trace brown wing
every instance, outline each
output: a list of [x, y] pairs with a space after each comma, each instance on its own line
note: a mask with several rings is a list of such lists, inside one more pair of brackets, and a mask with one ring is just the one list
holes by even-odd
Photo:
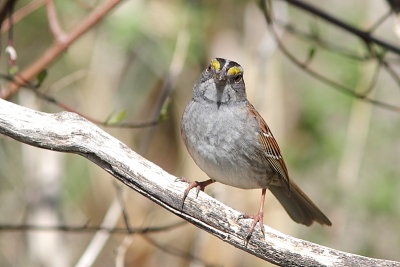
[[260, 142], [265, 150], [265, 155], [267, 160], [271, 165], [276, 172], [279, 173], [287, 187], [288, 191], [290, 191], [290, 183], [287, 168], [284, 161], [280, 151], [279, 147], [268, 126], [264, 120], [254, 107], [249, 102], [248, 108], [249, 113], [256, 119], [259, 125], [260, 130], [258, 134]]

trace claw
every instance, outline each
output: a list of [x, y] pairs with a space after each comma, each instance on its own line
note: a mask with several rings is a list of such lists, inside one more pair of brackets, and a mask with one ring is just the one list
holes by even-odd
[[183, 209], [184, 203], [185, 200], [189, 193], [191, 189], [196, 188], [196, 198], [197, 198], [200, 191], [204, 191], [205, 187], [209, 185], [210, 184], [214, 183], [215, 181], [211, 179], [201, 182], [196, 181], [192, 183], [189, 184], [189, 185], [184, 192], [183, 198], [182, 201], [181, 209]]
[[247, 245], [257, 224], [258, 223], [265, 239], [265, 234], [263, 220], [263, 212], [259, 212], [258, 214], [254, 215], [250, 215], [244, 214], [239, 216], [238, 219], [238, 220], [245, 219], [253, 219], [253, 220], [252, 224], [251, 224], [245, 239], [246, 240], [245, 244]]
[[238, 217], [238, 220], [245, 219], [253, 219], [253, 221], [249, 229], [245, 239], [245, 245], [246, 247], [248, 243], [257, 224], [258, 223], [261, 229], [263, 235], [265, 240], [265, 233], [263, 221], [263, 217], [264, 203], [265, 199], [266, 189], [262, 189], [262, 194], [260, 203], [260, 207], [259, 212], [255, 215], [251, 215], [243, 214]]

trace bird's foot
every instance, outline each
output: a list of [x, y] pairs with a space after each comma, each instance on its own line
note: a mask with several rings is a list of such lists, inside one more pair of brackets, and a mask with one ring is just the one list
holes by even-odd
[[181, 208], [183, 208], [184, 204], [184, 202], [189, 193], [191, 189], [196, 188], [196, 198], [197, 198], [200, 191], [204, 191], [205, 187], [212, 183], [216, 182], [215, 181], [211, 179], [201, 182], [196, 181], [192, 183], [189, 184], [189, 185], [184, 192], [183, 198], [182, 200], [182, 204]]
[[246, 246], [249, 241], [257, 223], [258, 223], [261, 229], [262, 233], [265, 239], [265, 234], [263, 220], [263, 212], [259, 212], [258, 214], [254, 215], [250, 215], [244, 214], [239, 216], [238, 220], [245, 219], [253, 219], [253, 221], [250, 227], [246, 236], [245, 245], [246, 243]]

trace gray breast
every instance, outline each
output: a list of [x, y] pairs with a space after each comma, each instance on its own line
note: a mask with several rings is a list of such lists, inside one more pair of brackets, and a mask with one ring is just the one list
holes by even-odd
[[220, 105], [219, 107], [214, 103], [200, 103], [193, 101], [186, 108], [182, 120], [182, 134], [189, 152], [198, 166], [212, 179], [222, 183], [236, 187], [248, 189], [253, 188], [264, 188], [268, 185], [271, 172], [269, 165], [266, 161], [258, 141], [258, 126], [256, 120], [248, 116], [245, 102], [229, 105]]

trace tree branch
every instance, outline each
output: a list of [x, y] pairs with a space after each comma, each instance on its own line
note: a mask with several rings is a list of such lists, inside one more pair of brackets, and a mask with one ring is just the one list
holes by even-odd
[[[14, 24], [18, 22], [24, 18], [26, 16], [30, 14], [37, 9], [44, 5], [46, 0], [36, 0], [28, 3], [12, 14], [12, 20]], [[1, 33], [7, 32], [10, 28], [13, 25], [11, 25], [9, 20], [4, 20], [6, 21], [3, 21], [0, 27], [1, 29]]]
[[51, 31], [54, 37], [57, 42], [63, 42], [66, 38], [66, 36], [61, 27], [58, 20], [57, 13], [55, 9], [55, 5], [53, 0], [46, 0], [47, 2], [46, 6], [49, 25]]
[[62, 41], [58, 40], [55, 40], [54, 44], [47, 49], [43, 54], [28, 67], [17, 74], [16, 77], [18, 82], [11, 82], [8, 87], [0, 91], [0, 98], [8, 99], [23, 85], [35, 77], [57, 59], [72, 43], [89, 30], [101, 20], [118, 4], [123, 0], [107, 0], [93, 11], [84, 19], [69, 33], [65, 37]]
[[348, 32], [358, 37], [367, 43], [374, 43], [396, 54], [400, 55], [400, 47], [396, 46], [378, 38], [374, 37], [370, 32], [361, 30], [319, 9], [305, 2], [297, 0], [280, 0], [285, 1], [290, 4], [317, 17], [321, 18], [322, 20], [332, 24], [343, 30]]
[[0, 99], [0, 132], [21, 142], [45, 149], [82, 155], [98, 165], [126, 185], [158, 204], [169, 211], [226, 242], [240, 249], [272, 263], [285, 266], [400, 266], [400, 262], [389, 261], [369, 258], [340, 251], [295, 238], [281, 233], [269, 227], [265, 226], [266, 239], [264, 240], [260, 231], [256, 230], [247, 246], [244, 245], [250, 221], [246, 220], [237, 220], [240, 213], [205, 194], [201, 191], [198, 198], [194, 198], [195, 192], [191, 192], [185, 202], [183, 210], [181, 208], [182, 195], [188, 184], [176, 180], [176, 177], [164, 171], [153, 163], [148, 161], [133, 151], [127, 146], [76, 114], [67, 112], [51, 114], [35, 111]]
[[129, 228], [111, 228], [100, 226], [86, 226], [88, 225], [78, 226], [59, 225], [53, 226], [46, 225], [26, 224], [20, 224], [16, 225], [6, 224], [0, 224], [0, 232], [25, 231], [56, 231], [78, 233], [89, 233], [93, 232], [102, 231], [106, 232], [110, 234], [143, 234], [163, 232], [176, 228], [180, 226], [184, 225], [185, 221], [181, 221], [163, 226], [150, 227], [136, 228], [127, 229]]
[[[400, 107], [389, 103], [374, 99], [370, 98], [369, 96], [355, 91], [351, 88], [336, 81], [330, 78], [325, 75], [310, 68], [309, 65], [301, 61], [292, 53], [289, 50], [282, 40], [280, 38], [275, 30], [273, 22], [270, 18], [270, 12], [265, 1], [262, 0], [260, 4], [261, 9], [263, 12], [268, 27], [278, 46], [280, 50], [289, 60], [307, 73], [313, 77], [335, 89], [358, 99], [372, 104], [385, 109], [397, 112], [400, 112]], [[388, 68], [388, 64], [385, 65], [385, 67]], [[370, 89], [365, 90], [370, 92]], [[370, 85], [374, 85], [374, 81], [373, 83]], [[393, 73], [390, 74], [393, 75]]]

